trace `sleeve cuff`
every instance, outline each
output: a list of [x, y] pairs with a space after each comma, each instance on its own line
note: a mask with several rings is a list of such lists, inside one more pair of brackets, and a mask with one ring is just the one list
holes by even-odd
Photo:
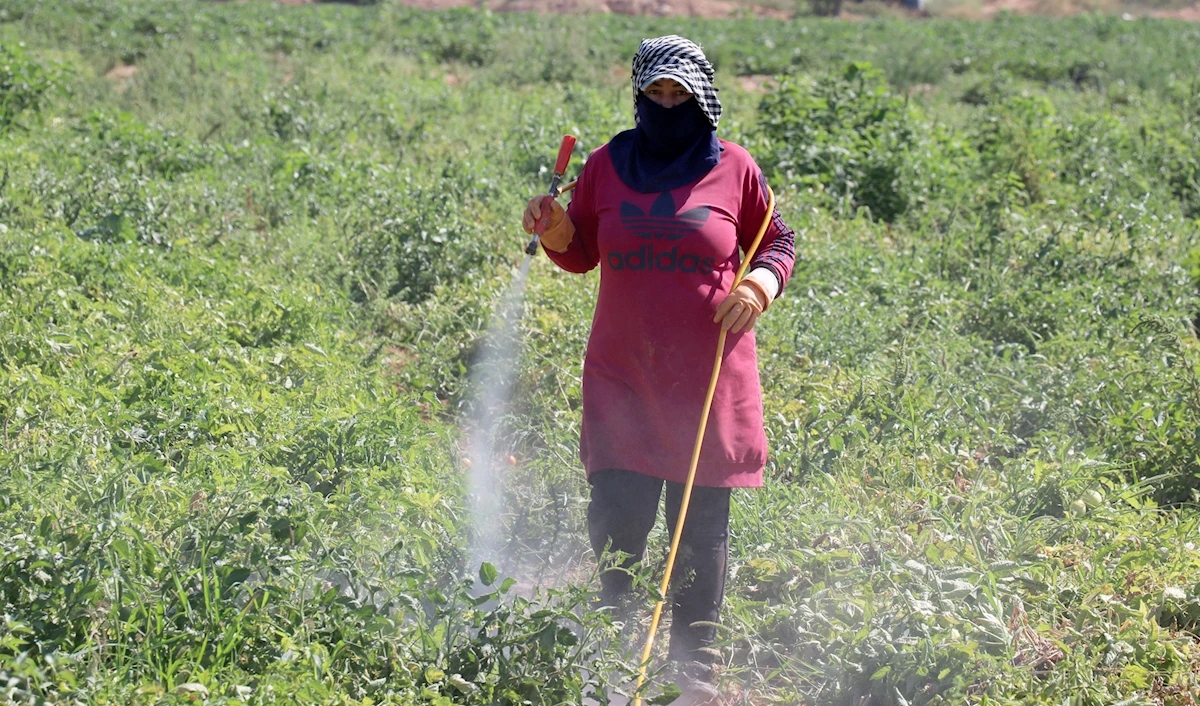
[[780, 284], [778, 278], [770, 268], [761, 266], [753, 268], [750, 273], [745, 276], [745, 279], [753, 279], [755, 283], [761, 286], [764, 291], [768, 296], [768, 301], [772, 301], [779, 296]]

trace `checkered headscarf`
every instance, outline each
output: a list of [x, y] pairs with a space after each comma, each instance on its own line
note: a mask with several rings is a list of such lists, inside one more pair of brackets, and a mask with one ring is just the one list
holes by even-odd
[[632, 76], [635, 124], [638, 120], [636, 106], [638, 96], [648, 85], [661, 78], [670, 78], [679, 82], [692, 94], [713, 127], [717, 127], [722, 111], [721, 104], [717, 96], [717, 89], [713, 86], [714, 70], [699, 46], [687, 39], [675, 34], [643, 40], [633, 60]]

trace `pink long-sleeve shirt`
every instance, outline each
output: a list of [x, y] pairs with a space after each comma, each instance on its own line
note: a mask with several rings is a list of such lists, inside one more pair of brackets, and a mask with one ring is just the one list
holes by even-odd
[[[712, 322], [717, 306], [729, 292], [739, 264], [739, 251], [749, 247], [767, 212], [766, 182], [759, 168], [743, 147], [721, 140], [723, 150], [719, 164], [696, 182], [665, 192], [645, 194], [629, 189], [616, 174], [606, 145], [595, 150], [584, 167], [567, 212], [577, 230], [566, 252], [545, 251], [560, 268], [580, 274], [601, 267], [599, 293], [583, 368], [583, 410], [580, 455], [587, 472], [620, 468], [676, 482], [685, 481], [715, 354], [720, 325]], [[709, 487], [760, 487], [767, 453], [754, 332], [728, 334], [723, 359], [697, 471], [696, 484]], [[752, 265], [769, 268], [783, 288], [794, 264], [793, 234], [775, 212]]]

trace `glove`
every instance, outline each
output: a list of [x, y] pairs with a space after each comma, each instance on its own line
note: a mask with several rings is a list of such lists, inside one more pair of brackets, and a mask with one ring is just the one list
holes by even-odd
[[766, 293], [758, 286], [750, 280], [743, 280], [735, 290], [725, 297], [723, 301], [719, 304], [713, 319], [714, 323], [720, 323], [722, 330], [737, 333], [744, 331], [750, 331], [754, 326], [758, 318], [766, 307]]
[[545, 248], [561, 253], [567, 250], [574, 236], [575, 228], [562, 206], [554, 199], [546, 195], [533, 197], [528, 203], [522, 219], [522, 227], [527, 234], [534, 234], [536, 222], [542, 218], [544, 208], [549, 208], [548, 224], [539, 240]]

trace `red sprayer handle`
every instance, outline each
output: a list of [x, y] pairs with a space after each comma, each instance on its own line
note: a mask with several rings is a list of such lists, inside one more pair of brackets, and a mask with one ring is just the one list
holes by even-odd
[[568, 165], [577, 141], [576, 137], [568, 134], [563, 137], [556, 160], [552, 182], [547, 196], [543, 198], [541, 206], [542, 216], [534, 225], [534, 237], [526, 248], [526, 253], [531, 255], [535, 253], [538, 240], [548, 225], [551, 201], [559, 195], [558, 185]]
[[577, 141], [576, 137], [569, 135], [564, 135], [558, 154], [554, 170], [554, 174], [560, 178], [565, 172]]

